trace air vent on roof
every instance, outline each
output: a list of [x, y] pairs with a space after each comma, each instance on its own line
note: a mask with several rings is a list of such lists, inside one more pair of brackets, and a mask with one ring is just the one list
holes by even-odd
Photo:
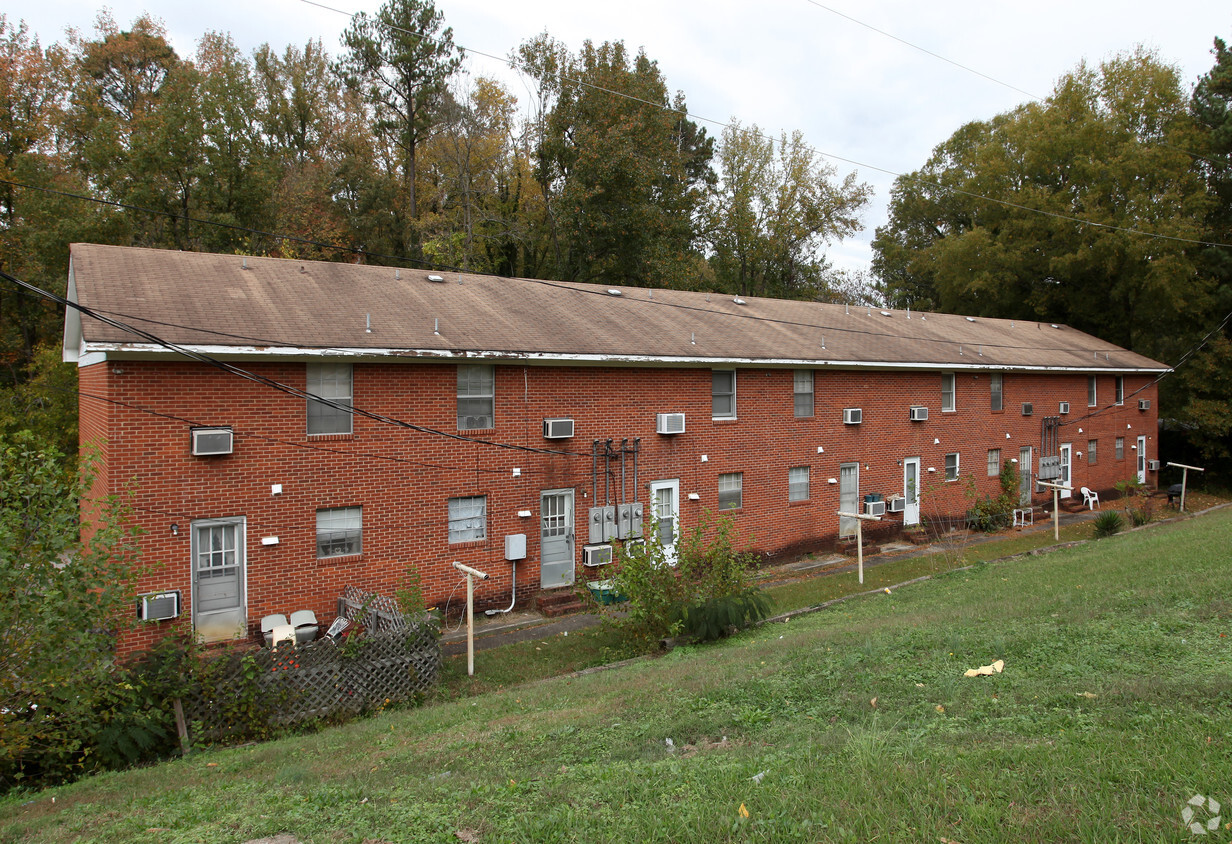
[[739, 305], [743, 305], [747, 304], [746, 300], [741, 298], [737, 297], [732, 300], [735, 304]]
[[434, 274], [430, 274], [426, 277], [428, 281], [433, 282], [440, 283], [445, 281], [444, 277], [440, 275]]
[[196, 456], [213, 456], [231, 454], [233, 450], [233, 433], [231, 427], [218, 427], [214, 428], [191, 428], [191, 455]]
[[965, 317], [966, 321], [974, 323], [976, 321], [975, 318], [971, 317], [967, 316], [969, 317]]
[[623, 292], [618, 289], [612, 288], [607, 290], [608, 295], [615, 296], [621, 296]]
[[543, 420], [543, 436], [548, 439], [569, 438], [574, 436], [574, 420], [571, 418], [550, 418]]
[[847, 408], [843, 410], [843, 423], [849, 425], [857, 425], [862, 423], [862, 408]]

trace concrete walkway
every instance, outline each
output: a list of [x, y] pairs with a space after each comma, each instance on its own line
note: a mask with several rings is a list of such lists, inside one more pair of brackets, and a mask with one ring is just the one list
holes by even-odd
[[[491, 617], [480, 614], [475, 617], [475, 650], [480, 651], [509, 644], [560, 635], [596, 626], [601, 620], [596, 613], [584, 613], [550, 619], [530, 610], [517, 610]], [[1053, 530], [1050, 511], [1032, 526], [994, 534], [970, 534], [919, 546], [904, 543], [885, 553], [865, 556], [864, 563], [866, 569], [895, 560], [910, 559], [938, 553], [941, 546], [951, 549], [967, 548], [1019, 534], [1033, 534]], [[807, 557], [793, 562], [761, 569], [757, 585], [763, 589], [814, 577], [822, 577], [853, 571], [857, 568], [857, 560], [843, 555], [830, 554]], [[441, 639], [442, 652], [445, 656], [466, 653], [466, 628], [464, 619], [458, 627], [448, 623]], [[1067, 512], [1063, 509], [1060, 514], [1060, 525], [1067, 526], [1093, 520], [1100, 511]]]

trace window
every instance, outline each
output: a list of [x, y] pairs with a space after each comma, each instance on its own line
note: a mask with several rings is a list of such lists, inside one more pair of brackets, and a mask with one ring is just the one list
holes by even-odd
[[1124, 401], [1124, 376], [1116, 376], [1115, 381], [1115, 403], [1118, 405], [1123, 405]]
[[448, 540], [450, 544], [486, 540], [486, 496], [449, 498], [449, 517]]
[[1124, 460], [1124, 437], [1117, 437], [1115, 440], [1115, 458], [1118, 460]]
[[307, 405], [307, 433], [311, 435], [334, 434], [351, 434], [352, 428], [352, 366], [348, 364], [317, 364], [311, 363], [306, 365], [306, 391], [313, 396], [329, 400], [331, 404], [309, 399]]
[[1001, 373], [994, 373], [990, 375], [990, 402], [992, 411], [1003, 411], [1003, 382]]
[[789, 469], [789, 501], [805, 501], [809, 499], [810, 471], [808, 466], [802, 467], [793, 467]]
[[1088, 395], [1087, 399], [1088, 407], [1096, 406], [1097, 402], [1096, 376], [1088, 376]]
[[957, 481], [959, 474], [959, 453], [950, 453], [945, 456], [945, 481]]
[[955, 409], [955, 375], [951, 373], [942, 374], [942, 397], [941, 408], [943, 412], [953, 412]]
[[794, 417], [799, 418], [813, 417], [814, 413], [814, 374], [812, 370], [794, 370]]
[[718, 510], [742, 508], [742, 473], [719, 474], [718, 481]]
[[494, 427], [494, 368], [490, 365], [459, 365], [457, 369], [457, 430], [470, 430], [489, 429]]
[[1097, 464], [1098, 460], [1097, 446], [1098, 444], [1097, 440], [1088, 440], [1087, 460], [1089, 465], [1093, 465]]
[[712, 417], [717, 419], [722, 418], [736, 418], [735, 394], [736, 384], [736, 374], [734, 370], [712, 370]]
[[1001, 468], [1001, 449], [988, 449], [987, 470], [987, 475], [990, 477], [999, 476]]
[[347, 508], [319, 509], [316, 514], [316, 537], [318, 558], [360, 554], [362, 549], [362, 507], [348, 507]]

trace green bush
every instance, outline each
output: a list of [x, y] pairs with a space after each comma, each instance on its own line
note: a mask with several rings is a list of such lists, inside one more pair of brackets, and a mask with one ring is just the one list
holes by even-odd
[[[968, 512], [968, 525], [974, 529], [984, 532], [994, 532], [1008, 528], [1012, 523], [1012, 514], [1018, 500], [1019, 473], [1014, 464], [1006, 462], [1002, 466], [999, 477], [1000, 492], [996, 497], [986, 496], [981, 500], [975, 500]], [[968, 494], [974, 499], [974, 479], [968, 478]]]
[[1094, 533], [1096, 538], [1102, 538], [1114, 535], [1122, 530], [1124, 526], [1124, 521], [1118, 512], [1109, 510], [1100, 513], [1095, 519], [1093, 523], [1094, 527]]

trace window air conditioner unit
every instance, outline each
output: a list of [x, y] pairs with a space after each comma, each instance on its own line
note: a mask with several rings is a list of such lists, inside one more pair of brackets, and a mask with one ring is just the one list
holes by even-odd
[[925, 406], [912, 406], [910, 409], [910, 421], [926, 421], [928, 418], [928, 408]]
[[612, 562], [613, 547], [609, 544], [603, 544], [599, 545], [588, 545], [583, 547], [583, 562], [585, 566], [594, 567], [606, 565]]
[[862, 420], [862, 408], [847, 408], [843, 410], [843, 420], [844, 424], [853, 425], [861, 424]]
[[883, 516], [886, 511], [886, 501], [876, 501], [874, 502], [865, 502], [865, 514], [872, 516]]
[[180, 615], [180, 602], [181, 594], [178, 590], [138, 596], [137, 603], [137, 616], [140, 621], [160, 621], [174, 619]]
[[1023, 403], [1021, 407], [1021, 411], [1023, 416], [1031, 416], [1033, 413], [1033, 407], [1032, 403]]
[[1138, 407], [1140, 411], [1150, 410], [1151, 400], [1143, 399], [1138, 401]]
[[656, 417], [656, 430], [657, 434], [670, 435], [685, 433], [685, 413], [659, 413]]
[[900, 496], [889, 500], [888, 505], [888, 511], [892, 513], [899, 513], [904, 512], [905, 508], [906, 498]]
[[553, 439], [570, 438], [574, 436], [574, 420], [570, 418], [554, 418], [543, 420], [543, 436], [547, 439]]
[[1070, 406], [1069, 402], [1059, 402], [1059, 414], [1068, 414], [1070, 410]]
[[233, 450], [233, 432], [231, 427], [216, 427], [212, 428], [191, 428], [191, 455], [196, 456], [210, 456], [231, 454]]
[[1147, 460], [1147, 467], [1148, 471], [1159, 471], [1160, 467], [1160, 460]]
[[464, 430], [481, 430], [495, 428], [491, 417], [484, 414], [479, 416], [465, 416], [465, 426]]

